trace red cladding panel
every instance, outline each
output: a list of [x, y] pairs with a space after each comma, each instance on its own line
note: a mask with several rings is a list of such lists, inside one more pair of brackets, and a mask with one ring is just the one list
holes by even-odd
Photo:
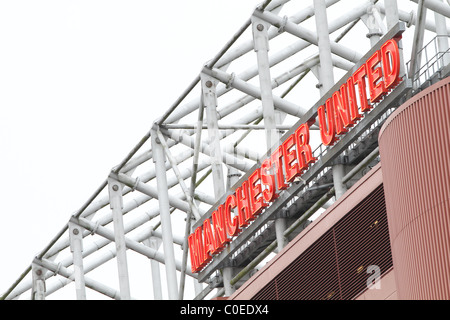
[[384, 125], [380, 133], [379, 140], [383, 179], [385, 190], [387, 211], [390, 233], [394, 268], [399, 299], [450, 299], [450, 94], [450, 78], [446, 78], [428, 88], [408, 101], [393, 113]]

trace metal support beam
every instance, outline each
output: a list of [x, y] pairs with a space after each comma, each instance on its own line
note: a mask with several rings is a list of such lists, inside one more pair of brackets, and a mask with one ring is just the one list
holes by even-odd
[[[319, 72], [320, 80], [320, 90], [321, 96], [324, 96], [334, 85], [333, 63], [332, 62], [330, 41], [328, 31], [328, 22], [325, 3], [324, 0], [314, 0], [316, 23], [316, 28], [318, 39], [320, 62], [320, 68]], [[336, 194], [336, 200], [346, 192], [346, 186], [342, 183], [342, 178], [344, 175], [344, 169], [343, 165], [334, 165], [332, 169], [333, 171], [333, 182], [336, 190], [340, 190]]]
[[[166, 156], [171, 164], [172, 168], [176, 175], [178, 179], [179, 183], [188, 202], [189, 203], [190, 211], [189, 211], [186, 219], [191, 219], [191, 213], [194, 214], [196, 219], [200, 219], [199, 211], [197, 206], [191, 195], [192, 193], [188, 190], [180, 173], [177, 165], [174, 158], [171, 153], [170, 149], [169, 149], [164, 137], [158, 129], [157, 133], [157, 137], [164, 149]], [[183, 251], [184, 249], [183, 258], [182, 269], [181, 269], [179, 297], [180, 301], [183, 297], [182, 295], [184, 292], [184, 288], [186, 269], [186, 263], [187, 257], [184, 257], [185, 253], [187, 256], [187, 247], [183, 242]]]
[[[246, 53], [250, 52], [253, 48], [253, 41], [249, 40], [240, 45], [240, 47], [230, 51], [221, 58], [216, 65], [217, 69], [218, 68], [227, 64], [238, 58]], [[314, 15], [313, 5], [311, 5], [299, 12], [288, 18], [296, 24], [298, 24], [306, 20]], [[273, 39], [281, 34], [276, 28], [269, 29], [269, 40]], [[270, 11], [277, 14], [279, 13], [279, 6], [276, 10], [272, 10], [271, 7], [272, 2], [265, 10]], [[327, 7], [331, 6], [340, 0], [326, 0]]]
[[231, 281], [234, 276], [234, 272], [235, 268], [231, 267], [226, 267], [222, 269], [222, 273], [224, 286], [224, 295], [228, 297], [229, 296], [230, 296], [236, 291], [236, 287], [233, 285], [231, 285]]
[[424, 34], [427, 8], [424, 5], [424, 0], [419, 0], [418, 2], [417, 17], [417, 21], [414, 33], [413, 45], [411, 53], [411, 57], [410, 68], [408, 71], [408, 77], [413, 80], [413, 86], [414, 84], [414, 78], [417, 71], [419, 70], [421, 61], [421, 54], [420, 52], [423, 46]]
[[[131, 238], [125, 237], [125, 241], [126, 247], [147, 257], [150, 259], [153, 259], [161, 263], [165, 264], [167, 260], [165, 255], [161, 252], [155, 250], [139, 242], [143, 241], [153, 234], [153, 231], [144, 230], [146, 231], [139, 235], [135, 238]], [[79, 225], [107, 239], [112, 241], [114, 238], [114, 234], [112, 231], [105, 227], [98, 225], [83, 218], [81, 218], [77, 221]], [[177, 270], [181, 270], [181, 263], [175, 260], [175, 265]], [[191, 272], [187, 271], [186, 270], [186, 274], [195, 277]]]
[[[218, 130], [266, 130], [266, 126], [264, 125], [255, 125], [233, 124], [219, 124], [218, 126]], [[184, 129], [188, 130], [197, 129], [197, 125], [187, 124], [168, 124], [163, 126], [166, 129]], [[276, 128], [278, 130], [288, 130], [293, 126], [291, 125], [277, 125]], [[202, 124], [201, 129], [209, 129], [208, 125], [203, 125]]]
[[368, 29], [367, 39], [369, 38], [371, 46], [373, 46], [379, 41], [381, 37], [386, 31], [386, 27], [383, 22], [378, 8], [374, 5], [368, 9], [368, 14], [360, 18], [365, 24]]
[[252, 17], [252, 27], [254, 43], [254, 49], [256, 53], [257, 59], [261, 97], [261, 100], [263, 112], [264, 125], [266, 129], [266, 141], [267, 149], [271, 149], [275, 143], [279, 141], [279, 136], [276, 127], [277, 123], [276, 123], [274, 103], [272, 92], [272, 82], [270, 73], [269, 58], [268, 54], [269, 50], [268, 29], [270, 25], [266, 22], [256, 17]]
[[[203, 142], [196, 143], [192, 137], [187, 134], [183, 132], [179, 132], [166, 130], [161, 127], [160, 129], [162, 133], [166, 136], [187, 146], [194, 148], [199, 147], [199, 151], [206, 155], [210, 156], [210, 152], [208, 144]], [[248, 160], [236, 157], [233, 155], [223, 151], [222, 155], [222, 159], [225, 164], [232, 166], [239, 170], [244, 171], [244, 172], [250, 170], [254, 164], [249, 162]]]
[[83, 239], [82, 234], [84, 230], [78, 225], [72, 222], [72, 217], [68, 224], [69, 230], [70, 245], [70, 249], [73, 255], [73, 260], [75, 283], [76, 291], [76, 295], [78, 300], [86, 300], [85, 280], [84, 276], [83, 257], [82, 255], [83, 251]]
[[175, 259], [173, 244], [172, 224], [171, 222], [169, 200], [167, 181], [165, 166], [165, 154], [161, 142], [157, 136], [155, 130], [153, 130], [152, 139], [153, 160], [156, 167], [156, 173], [161, 223], [162, 230], [163, 246], [165, 258], [166, 274], [168, 291], [170, 300], [174, 300], [178, 299], [178, 290], [176, 270]]
[[[399, 9], [398, 11], [399, 19], [404, 22], [408, 25], [408, 27], [415, 25], [416, 25], [416, 15], [415, 11], [408, 12], [404, 10]], [[436, 30], [435, 21], [428, 19], [425, 24], [425, 25], [426, 30], [433, 31], [431, 32], [436, 32]], [[377, 2], [376, 7], [380, 10], [381, 14], [385, 12], [385, 7], [382, 2]], [[447, 31], [450, 32], [450, 28], [447, 28]]]
[[343, 178], [345, 175], [345, 166], [342, 164], [334, 164], [332, 168], [333, 182], [335, 190], [335, 196], [336, 200], [340, 198], [347, 190], [346, 186], [343, 182]]
[[126, 253], [125, 237], [122, 212], [123, 207], [122, 190], [123, 187], [121, 183], [114, 179], [108, 177], [108, 187], [110, 199], [110, 208], [112, 209], [114, 228], [114, 232], [117, 255], [117, 262], [119, 278], [120, 295], [122, 300], [129, 300], [131, 297], [128, 272], [128, 265]]
[[316, 21], [317, 44], [319, 49], [320, 68], [319, 72], [320, 78], [320, 91], [322, 96], [327, 92], [333, 87], [334, 83], [333, 65], [331, 51], [331, 45], [329, 37], [328, 28], [328, 23], [325, 3], [324, 0], [314, 0], [315, 15]]
[[[37, 266], [47, 269], [68, 279], [69, 283], [74, 280], [74, 276], [69, 270], [62, 266], [46, 259], [40, 259], [42, 260], [35, 259], [34, 262]], [[113, 299], [120, 300], [121, 298], [119, 292], [105, 285], [87, 277], [85, 278], [86, 286], [89, 288], [107, 296]]]
[[36, 263], [37, 259], [35, 259], [32, 264], [32, 281], [31, 300], [45, 300], [46, 292], [45, 278], [45, 274], [47, 270], [38, 264]]
[[[384, 0], [387, 30], [391, 29], [399, 23], [399, 12], [397, 0]], [[406, 74], [404, 59], [403, 54], [403, 48], [401, 44], [401, 40], [399, 41], [400, 61], [400, 75]], [[416, 27], [417, 29], [417, 24]]]
[[[163, 299], [162, 292], [161, 279], [160, 270], [160, 266], [159, 262], [153, 259], [150, 259], [151, 267], [152, 280], [153, 290], [153, 299], [156, 300], [161, 300]], [[151, 237], [146, 239], [143, 243], [149, 247], [156, 251], [158, 250], [161, 244], [161, 239], [155, 237]]]
[[[254, 49], [257, 55], [257, 59], [263, 114], [264, 124], [266, 128], [266, 144], [268, 150], [274, 150], [278, 147], [281, 135], [277, 129], [276, 131], [277, 121], [277, 116], [275, 112], [273, 95], [272, 94], [272, 84], [269, 61], [269, 46], [268, 29], [270, 25], [262, 19], [256, 17], [252, 17], [252, 27], [254, 43]], [[284, 219], [279, 217], [275, 220], [277, 236], [283, 237], [282, 236], [286, 224]], [[232, 276], [229, 268], [225, 268], [224, 273], [224, 280], [227, 273], [229, 282]], [[281, 240], [278, 242], [280, 251], [285, 246], [286, 242]], [[234, 286], [225, 286], [225, 294], [231, 290], [234, 290]]]
[[[200, 150], [201, 136], [202, 132], [201, 127], [203, 125], [204, 117], [204, 112], [203, 93], [200, 96], [200, 104], [198, 110], [197, 125], [194, 150], [192, 169], [192, 174], [190, 184], [190, 195], [193, 199], [195, 190], [197, 183], [197, 178], [199, 154]], [[188, 212], [186, 219], [185, 226], [185, 235], [183, 245], [183, 250], [181, 271], [180, 286], [179, 296], [180, 300], [184, 297], [184, 291], [185, 279], [183, 276], [187, 270], [188, 250], [188, 237], [191, 231], [191, 223], [192, 217], [191, 212]], [[195, 291], [200, 290], [201, 285], [198, 281], [194, 280], [194, 285]]]
[[170, 150], [164, 137], [158, 129], [157, 136], [164, 150], [166, 156], [169, 161], [176, 176], [188, 203], [191, 211], [194, 215], [196, 219], [200, 219], [200, 214], [198, 208], [194, 202], [186, 185], [177, 164], [175, 159]]
[[445, 15], [444, 17], [440, 12], [434, 12], [435, 19], [436, 23], [436, 31], [438, 46], [438, 50], [440, 55], [442, 55], [442, 66], [446, 66], [450, 63], [449, 44], [448, 34]]
[[[153, 187], [140, 181], [139, 177], [135, 178], [134, 179], [124, 174], [119, 173], [118, 175], [111, 175], [117, 179], [117, 180], [126, 185], [155, 199], [159, 199], [160, 196], [159, 193], [160, 192], [159, 187]], [[168, 195], [168, 204], [182, 211], [187, 212], [190, 210], [188, 203], [176, 197]], [[167, 173], [166, 172], [164, 167], [163, 174]], [[168, 190], [166, 188], [166, 193]]]
[[387, 29], [389, 30], [390, 29], [398, 23], [399, 19], [399, 14], [397, 0], [384, 0], [384, 4], [385, 10]]
[[[259, 88], [251, 84], [244, 81], [233, 74], [229, 74], [218, 69], [207, 69], [206, 67], [202, 69], [203, 73], [207, 74], [223, 83], [228, 85], [253, 97], [261, 100], [261, 96], [262, 92]], [[277, 96], [273, 96], [273, 100], [275, 107], [287, 113], [297, 117], [301, 117], [307, 110], [306, 109], [286, 100], [281, 98]]]
[[375, 5], [374, 5], [370, 7], [369, 12], [372, 16], [374, 20], [375, 24], [380, 30], [382, 34], [384, 34], [386, 33], [388, 29], [383, 22], [382, 16], [381, 15], [378, 9]]
[[[235, 292], [236, 288], [235, 286], [231, 284], [231, 280], [234, 276], [236, 269], [235, 271], [236, 268], [229, 266], [222, 268], [222, 274], [224, 289], [224, 295], [226, 296], [230, 296]], [[239, 180], [240, 176], [239, 172], [235, 169], [231, 167], [228, 167], [227, 182], [227, 188], [228, 190]]]
[[213, 78], [202, 73], [201, 78], [203, 101], [205, 107], [208, 130], [211, 162], [215, 197], [218, 198], [225, 193], [225, 183], [223, 171], [221, 150], [220, 143], [220, 134], [218, 129], [217, 106], [217, 98], [216, 91], [217, 81]]
[[[294, 23], [288, 19], [283, 20], [283, 18], [276, 15], [270, 12], [264, 11], [255, 10], [253, 15], [262, 19], [277, 27], [283, 26], [284, 30], [300, 38], [313, 44], [318, 45], [317, 34], [301, 26]], [[330, 47], [332, 52], [337, 55], [345, 59], [356, 63], [362, 58], [361, 54], [341, 44], [334, 42], [330, 42]]]
[[[445, 4], [444, 2], [437, 0], [428, 0], [424, 1], [424, 6], [429, 9], [435, 12], [437, 12], [448, 18], [450, 18], [450, 4]], [[422, 0], [410, 0], [416, 3], [418, 3]]]

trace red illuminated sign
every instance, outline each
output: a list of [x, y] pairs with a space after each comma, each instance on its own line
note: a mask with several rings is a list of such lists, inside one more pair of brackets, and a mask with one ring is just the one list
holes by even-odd
[[[271, 203], [277, 199], [279, 192], [287, 188], [292, 181], [303, 174], [317, 159], [313, 156], [311, 147], [309, 143], [311, 121], [299, 126], [293, 134], [289, 135], [275, 151], [237, 188], [233, 194], [228, 195], [225, 201], [212, 213], [211, 218], [207, 218], [188, 238], [192, 272], [196, 273], [202, 270], [211, 260], [213, 256], [221, 252], [229, 242], [243, 230]], [[343, 135], [362, 118], [364, 113], [370, 111], [374, 103], [379, 101], [400, 82], [400, 56], [397, 42], [392, 38], [386, 42], [364, 63], [357, 69], [337, 91], [333, 92], [326, 102], [317, 109], [321, 139], [324, 145], [330, 146], [337, 142], [338, 136]]]

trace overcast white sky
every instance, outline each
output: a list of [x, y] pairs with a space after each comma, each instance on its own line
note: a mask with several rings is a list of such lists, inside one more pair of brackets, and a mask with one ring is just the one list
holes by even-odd
[[216, 54], [251, 14], [260, 0], [213, 0], [177, 1], [53, 0], [0, 1], [0, 165], [1, 171], [0, 208], [0, 293], [4, 292], [28, 266], [36, 254], [42, 250], [103, 181], [114, 166], [118, 164], [149, 129], [153, 121], [163, 114], [200, 71], [202, 65]]

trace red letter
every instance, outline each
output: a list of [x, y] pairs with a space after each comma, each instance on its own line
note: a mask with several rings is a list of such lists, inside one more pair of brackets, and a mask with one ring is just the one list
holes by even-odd
[[[399, 83], [401, 79], [399, 76], [400, 70], [400, 62], [399, 49], [397, 43], [394, 39], [391, 39], [381, 46], [381, 57], [383, 66], [384, 80], [384, 85], [387, 90], [391, 89]], [[389, 58], [390, 55], [391, 61]]]
[[301, 172], [307, 170], [309, 164], [314, 163], [318, 158], [313, 157], [311, 147], [309, 144], [310, 135], [309, 132], [309, 126], [305, 123], [300, 126], [295, 132], [296, 141], [297, 149], [297, 155], [299, 166]]
[[233, 194], [228, 196], [225, 202], [225, 206], [224, 208], [225, 212], [224, 216], [227, 233], [230, 237], [236, 236], [240, 231], [238, 227], [238, 216], [236, 216], [232, 219], [231, 213], [232, 214], [231, 210], [235, 208], [236, 206], [236, 199], [234, 195]]
[[280, 146], [272, 153], [271, 158], [272, 164], [274, 164], [275, 168], [275, 173], [277, 184], [277, 189], [279, 190], [283, 190], [287, 188], [288, 186], [284, 181], [283, 167], [282, 160], [282, 153], [281, 146]]
[[361, 108], [360, 108], [362, 112], [370, 111], [370, 107], [368, 103], [366, 91], [365, 77], [367, 73], [365, 64], [363, 64], [353, 75], [353, 79], [354, 83], [358, 86], [358, 90], [359, 94]]
[[250, 205], [249, 200], [248, 181], [244, 181], [241, 186], [236, 189], [235, 194], [237, 204], [239, 221], [239, 227], [242, 228], [247, 226], [250, 218]]
[[[326, 100], [326, 104], [319, 107], [317, 111], [318, 112], [319, 124], [321, 136], [322, 141], [324, 145], [332, 145], [336, 141], [334, 123], [334, 114], [332, 105], [331, 98]], [[326, 110], [326, 119], [325, 116], [325, 108]], [[327, 125], [328, 122], [328, 127]]]
[[[368, 82], [369, 85], [370, 99], [372, 103], [378, 102], [386, 93], [386, 89], [383, 80], [379, 81], [382, 77], [381, 60], [381, 56], [380, 51], [377, 51], [368, 59], [366, 63]], [[380, 64], [377, 68], [376, 66]]]
[[359, 112], [358, 107], [355, 90], [355, 87], [352, 76], [347, 81], [348, 103], [350, 111], [350, 118], [352, 125], [356, 124], [356, 122], [362, 118], [362, 116]]
[[267, 203], [271, 202], [275, 200], [277, 196], [275, 192], [275, 180], [274, 176], [270, 173], [271, 167], [272, 169], [272, 164], [270, 159], [267, 159], [262, 163], [261, 168], [261, 179], [262, 185], [263, 185], [267, 188], [264, 188], [263, 193], [262, 193], [264, 201]]
[[298, 164], [298, 160], [297, 162], [293, 164], [293, 163], [296, 159], [297, 161], [296, 150], [291, 150], [295, 143], [295, 139], [294, 135], [290, 135], [282, 144], [282, 150], [283, 154], [284, 164], [286, 175], [286, 181], [288, 182], [292, 182], [295, 178], [296, 176], [300, 174], [299, 166]]
[[347, 132], [346, 128], [350, 127], [351, 122], [350, 121], [350, 115], [348, 103], [347, 92], [347, 85], [343, 84], [339, 91], [334, 92], [332, 96], [335, 116], [336, 133], [339, 135]]
[[230, 240], [227, 236], [224, 216], [224, 212], [223, 205], [220, 205], [217, 210], [212, 213], [213, 226], [215, 237], [215, 243], [214, 245], [215, 249], [213, 253], [215, 254], [219, 253]]
[[206, 219], [203, 223], [204, 243], [204, 248], [205, 264], [209, 262], [212, 258], [212, 253], [213, 255], [215, 250], [214, 247], [214, 242], [215, 244], [214, 236], [212, 232], [210, 219]]
[[197, 247], [195, 236], [195, 233], [193, 233], [189, 235], [188, 239], [190, 255], [191, 263], [191, 267], [192, 273], [197, 273], [200, 269], [199, 267]]
[[194, 233], [189, 236], [188, 239], [191, 256], [191, 268], [194, 273], [200, 271], [206, 264], [205, 260], [203, 243], [202, 230], [201, 226], [196, 229]]
[[259, 168], [254, 171], [250, 176], [248, 180], [249, 184], [250, 197], [251, 211], [252, 220], [256, 218], [257, 215], [261, 212], [263, 207], [267, 205], [263, 202], [263, 196], [259, 197], [259, 196], [262, 192], [262, 188], [260, 183], [256, 183], [261, 179], [261, 169]]

